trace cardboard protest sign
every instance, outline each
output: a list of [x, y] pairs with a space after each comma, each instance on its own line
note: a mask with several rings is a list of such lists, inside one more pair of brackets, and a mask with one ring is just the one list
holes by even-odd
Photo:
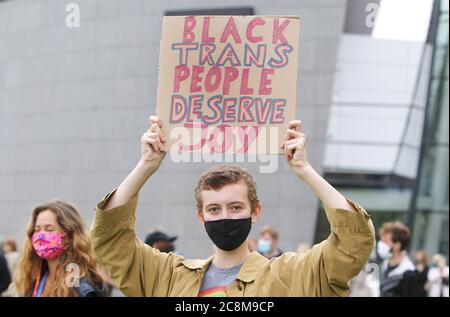
[[282, 152], [280, 147], [288, 122], [295, 118], [298, 59], [299, 17], [265, 16], [165, 16], [163, 20], [160, 50], [160, 58], [157, 103], [157, 114], [165, 124], [163, 131], [168, 140], [167, 144], [171, 150], [192, 151], [204, 151], [212, 153], [242, 153], [275, 154]]

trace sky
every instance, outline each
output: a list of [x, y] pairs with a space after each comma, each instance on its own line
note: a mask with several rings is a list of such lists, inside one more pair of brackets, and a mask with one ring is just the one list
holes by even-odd
[[376, 38], [423, 42], [426, 40], [432, 8], [433, 0], [381, 0], [374, 28], [371, 35]]

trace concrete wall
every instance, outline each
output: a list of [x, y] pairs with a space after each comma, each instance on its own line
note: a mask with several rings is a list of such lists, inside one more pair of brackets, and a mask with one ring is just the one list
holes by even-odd
[[[346, 4], [345, 0], [283, 0], [221, 1], [79, 0], [70, 1], [52, 0], [9, 0], [0, 3], [0, 235], [19, 238], [23, 234], [32, 207], [39, 202], [58, 197], [75, 202], [88, 223], [92, 220], [92, 209], [102, 196], [119, 184], [139, 159], [139, 137], [147, 127], [147, 118], [155, 109], [161, 18], [165, 10], [227, 7], [232, 6], [253, 6], [257, 15], [301, 15], [300, 59], [298, 91], [298, 117], [304, 121], [305, 130], [309, 137], [309, 159], [318, 171], [322, 171], [327, 122], [336, 62], [336, 54], [343, 26]], [[174, 164], [167, 159], [160, 170], [141, 191], [138, 213], [137, 233], [142, 239], [149, 228], [159, 226], [180, 237], [177, 246], [187, 257], [205, 257], [211, 253], [211, 245], [203, 229], [194, 216], [194, 202], [193, 189], [199, 174], [207, 168], [209, 164], [197, 163]], [[314, 233], [318, 201], [311, 191], [294, 176], [281, 157], [279, 171], [274, 174], [257, 174], [257, 164], [241, 164], [253, 171], [259, 187], [259, 194], [264, 206], [262, 219], [253, 229], [252, 234], [256, 234], [259, 226], [271, 223], [280, 228], [282, 249], [295, 249], [299, 242], [312, 242]], [[81, 11], [81, 27], [70, 29], [65, 26], [65, 4], [71, 2], [79, 3]]]

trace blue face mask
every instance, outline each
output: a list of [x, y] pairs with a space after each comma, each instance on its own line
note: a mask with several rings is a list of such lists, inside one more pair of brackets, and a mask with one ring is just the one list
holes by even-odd
[[271, 244], [272, 244], [270, 240], [263, 239], [259, 239], [258, 242], [258, 251], [263, 254], [266, 254], [270, 252], [271, 250]]

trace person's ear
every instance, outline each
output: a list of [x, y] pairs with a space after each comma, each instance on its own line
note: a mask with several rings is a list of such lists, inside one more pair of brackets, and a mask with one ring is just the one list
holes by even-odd
[[254, 209], [251, 214], [251, 219], [252, 223], [256, 223], [259, 219], [260, 215], [261, 215], [262, 207], [261, 203], [258, 203], [256, 207]]
[[202, 211], [201, 210], [197, 210], [196, 215], [199, 220], [203, 225], [204, 223], [204, 216]]

